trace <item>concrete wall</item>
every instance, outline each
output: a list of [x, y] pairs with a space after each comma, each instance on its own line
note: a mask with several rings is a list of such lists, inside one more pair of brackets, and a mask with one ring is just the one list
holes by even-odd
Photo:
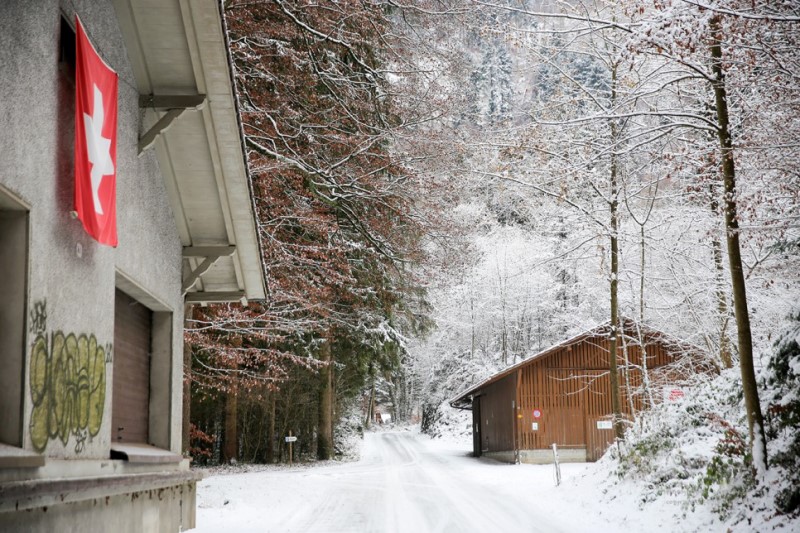
[[[6, 0], [0, 4], [0, 85], [3, 134], [0, 138], [0, 183], [30, 206], [30, 254], [27, 311], [47, 320], [28, 326], [23, 417], [23, 448], [34, 448], [29, 430], [35, 408], [30, 390], [31, 351], [39, 334], [48, 340], [54, 332], [94, 337], [100, 347], [111, 348], [105, 370], [106, 389], [101, 430], [94, 437], [72, 433], [65, 444], [53, 438], [46, 445], [46, 456], [66, 458], [107, 458], [111, 432], [110, 424], [114, 318], [114, 290], [124, 278], [123, 290], [157, 311], [172, 313], [169, 349], [173, 354], [181, 354], [182, 316], [183, 309], [180, 288], [181, 249], [162, 176], [153, 152], [137, 155], [140, 117], [138, 93], [112, 5], [107, 1], [75, 2], [51, 0]], [[117, 193], [119, 245], [116, 249], [97, 244], [71, 215], [73, 189], [74, 89], [67, 75], [59, 69], [59, 39], [61, 14], [74, 21], [74, 6], [100, 54], [120, 76], [118, 106]], [[168, 377], [154, 392], [163, 405], [154, 410], [155, 438], [160, 446], [180, 452], [180, 402], [171, 401], [170, 390], [180, 391], [180, 360], [154, 361]]]
[[155, 485], [151, 488], [131, 487], [124, 491], [94, 491], [88, 486], [83, 490], [92, 496], [87, 498], [52, 505], [38, 506], [18, 512], [0, 513], [0, 531], [34, 533], [70, 532], [79, 533], [139, 533], [146, 532], [165, 533], [183, 531], [194, 527], [196, 487], [194, 480], [184, 483], [174, 480], [167, 484]]
[[[0, 362], [5, 368], [23, 367], [17, 397], [21, 398], [20, 436], [0, 434], [1, 443], [46, 457], [44, 467], [28, 468], [0, 466], [0, 531], [175, 531], [193, 526], [195, 480], [187, 477], [188, 462], [157, 465], [139, 465], [110, 459], [114, 337], [114, 291], [118, 287], [155, 311], [151, 388], [150, 433], [152, 444], [179, 454], [181, 445], [182, 336], [181, 247], [163, 179], [153, 150], [137, 155], [141, 121], [136, 84], [114, 10], [109, 0], [3, 0], [0, 4], [0, 166], [0, 188], [28, 207], [28, 259], [24, 307], [24, 345], [16, 351], [2, 350]], [[76, 11], [103, 59], [119, 74], [117, 161], [117, 217], [119, 245], [116, 249], [96, 243], [70, 214], [73, 208], [74, 84], [59, 62], [59, 39], [62, 13], [73, 23]], [[57, 421], [61, 436], [53, 438], [40, 430], [49, 417], [41, 408], [43, 395], [54, 393], [43, 386], [46, 376], [57, 375], [69, 385], [82, 371], [98, 387], [88, 400], [62, 406], [73, 414]], [[71, 373], [51, 368], [54, 339], [71, 337], [90, 346], [91, 363], [78, 362], [79, 369]], [[113, 481], [166, 470], [174, 479], [159, 489]], [[27, 511], [13, 512], [27, 498], [19, 495], [24, 490], [41, 495]], [[47, 487], [81, 478], [85, 484], [72, 484], [60, 494], [50, 494]], [[86, 417], [100, 417], [94, 436]], [[5, 409], [8, 394], [0, 397]]]

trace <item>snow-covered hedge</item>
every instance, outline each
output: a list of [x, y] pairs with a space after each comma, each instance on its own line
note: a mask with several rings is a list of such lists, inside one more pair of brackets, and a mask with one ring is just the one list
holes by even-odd
[[[621, 480], [634, 483], [639, 488], [642, 507], [660, 501], [679, 502], [683, 512], [692, 512], [701, 506], [711, 510], [731, 531], [763, 531], [800, 526], [800, 312], [792, 315], [791, 325], [775, 344], [773, 353], [767, 355], [770, 364], [763, 371], [760, 382], [762, 408], [766, 416], [770, 468], [762, 477], [753, 469], [739, 368], [722, 371], [718, 377], [697, 376], [688, 388], [690, 392], [677, 401], [664, 403], [641, 415], [627, 433], [624, 444], [611, 448], [601, 462]], [[613, 494], [614, 476], [607, 482], [606, 493]]]
[[615, 471], [621, 477], [628, 477], [640, 481], [642, 488], [642, 501], [647, 502], [666, 497], [673, 499], [685, 498], [684, 503], [689, 510], [699, 503], [711, 505], [715, 511], [726, 517], [733, 504], [754, 487], [755, 481], [750, 467], [751, 459], [747, 442], [747, 427], [742, 404], [741, 382], [737, 369], [730, 369], [713, 378], [698, 375], [688, 388], [689, 393], [677, 401], [663, 403], [642, 414], [627, 434], [625, 443], [611, 450], [609, 455], [616, 463]]
[[338, 421], [334, 433], [334, 449], [336, 458], [347, 460], [351, 460], [358, 459], [360, 447], [360, 442], [363, 438], [363, 416], [357, 402], [353, 401], [346, 406], [344, 412]]
[[800, 513], [800, 309], [793, 312], [791, 318], [791, 325], [775, 344], [775, 355], [769, 364], [766, 382], [765, 402], [768, 406], [766, 411], [771, 469], [768, 476], [776, 494], [775, 500], [777, 512], [792, 513], [796, 516]]
[[433, 438], [446, 437], [471, 437], [472, 433], [472, 412], [453, 408], [446, 401], [436, 406], [426, 406], [423, 415], [424, 418], [422, 428], [423, 432]]

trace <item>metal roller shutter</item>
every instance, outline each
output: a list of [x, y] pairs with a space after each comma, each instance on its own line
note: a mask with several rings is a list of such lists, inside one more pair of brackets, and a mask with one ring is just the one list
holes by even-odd
[[152, 328], [152, 311], [123, 292], [116, 290], [115, 297], [115, 314], [112, 407], [112, 442], [131, 442], [148, 443], [150, 378], [150, 363]]

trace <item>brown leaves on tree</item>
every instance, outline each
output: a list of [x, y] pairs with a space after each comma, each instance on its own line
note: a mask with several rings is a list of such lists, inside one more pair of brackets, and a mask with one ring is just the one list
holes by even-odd
[[223, 390], [232, 386], [250, 388], [261, 382], [273, 387], [285, 379], [292, 364], [318, 369], [313, 341], [336, 329], [337, 334], [357, 336], [391, 318], [412, 283], [402, 263], [415, 256], [422, 227], [414, 212], [414, 191], [418, 176], [392, 153], [392, 140], [404, 126], [382, 63], [390, 27], [381, 4], [351, 0], [240, 0], [225, 3], [225, 16], [228, 29], [267, 282], [267, 301], [243, 307], [234, 304], [197, 309], [186, 340], [195, 348], [194, 381]]

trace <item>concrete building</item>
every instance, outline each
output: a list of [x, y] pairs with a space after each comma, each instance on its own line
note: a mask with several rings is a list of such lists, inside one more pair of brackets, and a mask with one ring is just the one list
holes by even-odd
[[[98, 531], [106, 532], [179, 531], [194, 527], [196, 475], [182, 455], [183, 321], [187, 304], [265, 298], [265, 286], [252, 199], [234, 93], [227, 45], [219, 0], [3, 0], [0, 9], [0, 325], [0, 531]], [[74, 23], [77, 14], [102, 59], [119, 74], [116, 181], [118, 248], [97, 244], [73, 217], [73, 145], [75, 136]]]

